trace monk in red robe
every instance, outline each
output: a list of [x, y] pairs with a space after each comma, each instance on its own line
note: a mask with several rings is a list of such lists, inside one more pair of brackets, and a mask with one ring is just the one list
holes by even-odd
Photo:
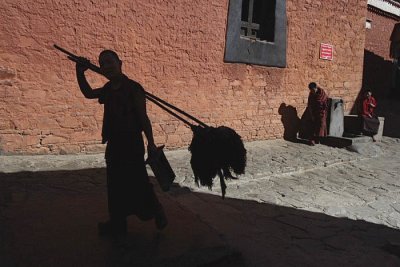
[[375, 141], [376, 141], [374, 137], [377, 133], [379, 128], [379, 124], [380, 124], [378, 117], [375, 115], [374, 111], [377, 105], [377, 103], [375, 99], [372, 95], [371, 91], [366, 91], [364, 99], [362, 103], [362, 111], [361, 115], [362, 121], [362, 132], [364, 135], [371, 136], [374, 142]]
[[312, 135], [310, 141], [310, 145], [314, 145], [320, 142], [321, 138], [326, 137], [327, 135], [327, 122], [326, 124], [327, 119], [328, 101], [328, 96], [322, 88], [318, 87], [316, 83], [313, 82], [309, 84], [310, 91], [308, 99], [308, 108], [311, 114], [312, 124]]

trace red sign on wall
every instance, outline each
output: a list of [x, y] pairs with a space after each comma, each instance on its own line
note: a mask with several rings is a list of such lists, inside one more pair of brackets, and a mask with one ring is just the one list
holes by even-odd
[[329, 60], [333, 60], [333, 45], [329, 44], [321, 43], [320, 46], [320, 59]]

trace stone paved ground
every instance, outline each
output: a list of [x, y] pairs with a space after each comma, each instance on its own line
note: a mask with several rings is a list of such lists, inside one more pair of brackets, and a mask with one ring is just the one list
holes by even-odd
[[[267, 203], [324, 213], [329, 215], [354, 219], [362, 219], [370, 222], [382, 224], [396, 228], [400, 228], [400, 144], [398, 139], [387, 139], [382, 143], [375, 144], [369, 143], [354, 145], [347, 150], [325, 147], [321, 150], [321, 146], [304, 149], [298, 144], [288, 144], [283, 141], [275, 141], [273, 146], [264, 149], [269, 150], [266, 156], [256, 155], [261, 153], [262, 144], [253, 143], [248, 146], [250, 150], [261, 150], [255, 153], [250, 153], [251, 157], [249, 167], [249, 174], [237, 181], [232, 182], [227, 194], [241, 199], [252, 199], [262, 203]], [[270, 161], [270, 170], [261, 168], [269, 165], [264, 160]], [[354, 149], [360, 152], [349, 152]]]
[[141, 222], [133, 218], [130, 222], [130, 237], [121, 248], [100, 240], [95, 233], [95, 222], [105, 217], [105, 203], [104, 161], [101, 155], [14, 157], [0, 157], [0, 236], [4, 241], [0, 247], [0, 259], [12, 266], [39, 266], [27, 264], [28, 260], [43, 266], [99, 266], [162, 265], [189, 266], [281, 266], [400, 266], [400, 174], [400, 140], [395, 138], [385, 138], [381, 143], [360, 143], [346, 149], [319, 145], [312, 147], [299, 143], [292, 143], [280, 140], [248, 143], [248, 165], [246, 175], [228, 182], [227, 199], [221, 199], [217, 183], [212, 190], [195, 187], [189, 163], [189, 153], [185, 150], [166, 152], [177, 175], [176, 184], [169, 193], [163, 193], [156, 187], [171, 221], [166, 231], [161, 234], [156, 233], [152, 224]]

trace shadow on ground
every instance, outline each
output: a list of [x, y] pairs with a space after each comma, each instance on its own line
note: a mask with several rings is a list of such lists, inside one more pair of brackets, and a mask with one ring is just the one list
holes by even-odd
[[2, 267], [17, 266], [203, 266], [400, 266], [399, 250], [400, 234], [398, 230], [362, 221], [331, 217], [320, 213], [316, 213], [247, 200], [229, 198], [222, 200], [220, 196], [193, 192], [176, 184], [169, 193], [162, 193], [157, 189], [160, 199], [164, 204], [170, 223], [166, 230], [161, 233], [156, 232], [153, 222], [142, 222], [133, 217], [129, 220], [129, 234], [126, 240], [101, 239], [97, 235], [96, 223], [106, 219], [105, 169], [88, 169], [75, 171], [0, 173], [0, 260]]

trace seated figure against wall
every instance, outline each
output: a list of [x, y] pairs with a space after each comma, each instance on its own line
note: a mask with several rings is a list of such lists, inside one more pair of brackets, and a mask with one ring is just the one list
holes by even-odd
[[377, 105], [377, 103], [375, 99], [372, 95], [371, 91], [367, 90], [365, 94], [362, 104], [362, 107], [360, 116], [362, 120], [362, 132], [364, 135], [371, 136], [374, 142], [375, 141], [376, 141], [374, 137], [378, 132], [379, 126], [380, 123], [378, 118], [375, 114], [374, 111]]

